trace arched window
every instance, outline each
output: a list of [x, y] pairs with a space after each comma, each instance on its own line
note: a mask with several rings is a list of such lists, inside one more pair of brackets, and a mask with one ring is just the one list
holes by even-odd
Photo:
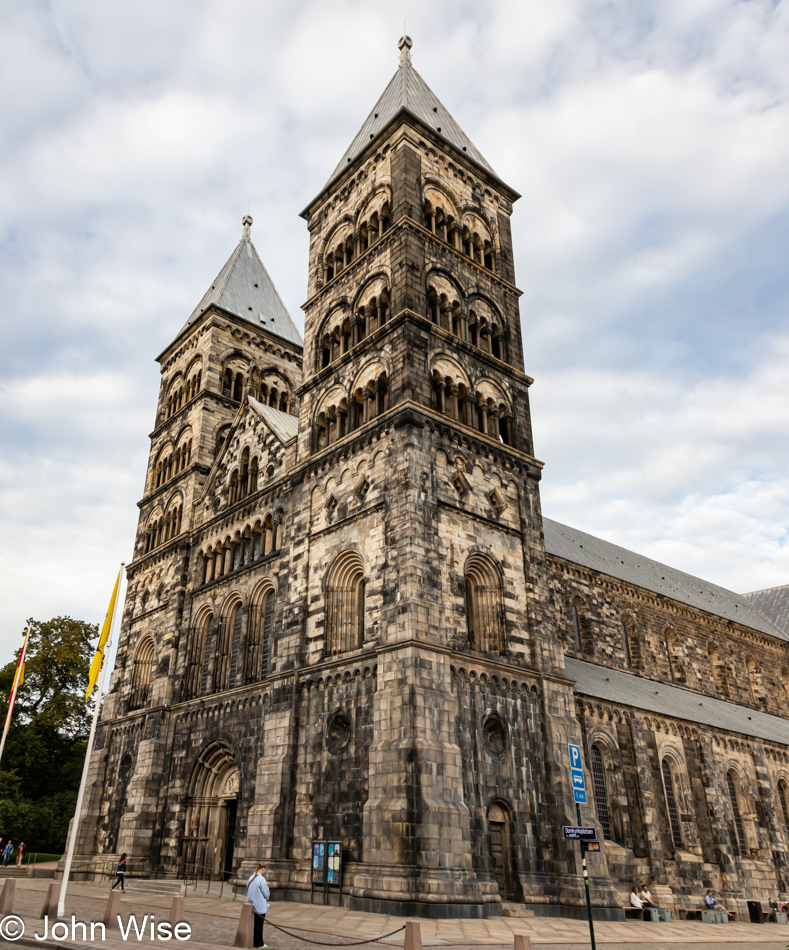
[[139, 645], [136, 652], [132, 670], [131, 690], [129, 704], [130, 711], [146, 707], [148, 702], [151, 682], [153, 676], [155, 661], [155, 645], [152, 637], [145, 637]]
[[239, 640], [242, 616], [240, 601], [235, 601], [220, 622], [216, 641], [213, 683], [213, 691], [218, 692], [230, 688], [231, 658], [233, 646]]
[[789, 833], [789, 800], [787, 797], [789, 794], [789, 787], [786, 781], [780, 780], [778, 787], [778, 796], [780, 800], [785, 828], [786, 832]]
[[748, 849], [743, 826], [739, 804], [736, 783], [736, 777], [731, 769], [727, 774], [727, 785], [730, 802], [732, 808], [736, 838], [735, 844], [738, 846], [740, 853], [744, 856], [748, 856]]
[[230, 425], [228, 424], [221, 427], [218, 431], [216, 437], [214, 455], [214, 459], [218, 456], [222, 450], [230, 430]]
[[598, 818], [600, 822], [605, 840], [612, 840], [611, 825], [608, 804], [608, 799], [603, 758], [598, 745], [593, 745], [591, 749], [591, 761], [595, 804]]
[[626, 665], [637, 670], [641, 667], [641, 657], [640, 644], [635, 620], [631, 614], [625, 614], [621, 621], [621, 627]]
[[336, 559], [328, 572], [325, 591], [326, 605], [325, 654], [331, 655], [361, 648], [364, 642], [365, 630], [365, 597], [366, 579], [362, 558], [355, 552], [347, 552]]
[[274, 589], [270, 584], [266, 584], [254, 595], [249, 622], [249, 634], [245, 664], [245, 680], [247, 684], [256, 682], [269, 675], [271, 653], [273, 641], [273, 630], [275, 599]]
[[683, 848], [683, 843], [672, 770], [667, 759], [664, 758], [661, 765], [666, 805], [673, 845], [675, 849], [680, 850]]
[[483, 555], [473, 554], [467, 560], [465, 572], [465, 587], [468, 640], [470, 649], [486, 652], [505, 654], [507, 650], [504, 622], [501, 575], [493, 562]]
[[198, 616], [189, 639], [189, 649], [185, 683], [185, 691], [184, 700], [192, 699], [200, 695], [202, 688], [202, 680], [205, 646], [208, 628], [213, 618], [211, 611], [205, 611]]
[[728, 698], [728, 686], [725, 665], [723, 661], [718, 646], [712, 642], [707, 647], [708, 656], [711, 664], [714, 688], [717, 695], [724, 698]]
[[591, 633], [591, 624], [587, 606], [582, 597], [573, 597], [571, 604], [571, 615], [573, 627], [573, 638], [574, 650], [591, 656], [594, 651], [593, 641]]

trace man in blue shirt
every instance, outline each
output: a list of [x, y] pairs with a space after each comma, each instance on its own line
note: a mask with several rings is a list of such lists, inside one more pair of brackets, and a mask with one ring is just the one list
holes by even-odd
[[256, 870], [247, 882], [247, 902], [252, 904], [254, 912], [254, 935], [253, 944], [255, 948], [266, 947], [263, 937], [263, 927], [267, 911], [269, 906], [270, 890], [264, 875], [265, 871], [265, 863], [258, 863]]

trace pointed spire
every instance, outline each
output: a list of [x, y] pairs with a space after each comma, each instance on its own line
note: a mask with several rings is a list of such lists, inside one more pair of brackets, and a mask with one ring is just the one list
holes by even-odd
[[298, 346], [303, 346], [303, 341], [251, 240], [252, 217], [247, 214], [242, 219], [242, 237], [232, 254], [178, 335], [180, 337], [210, 306], [216, 306]]
[[412, 65], [411, 57], [412, 39], [405, 32], [398, 42], [400, 60], [398, 69], [337, 166], [332, 173], [325, 187], [331, 184], [402, 111], [409, 113], [467, 157], [493, 175], [496, 173]]

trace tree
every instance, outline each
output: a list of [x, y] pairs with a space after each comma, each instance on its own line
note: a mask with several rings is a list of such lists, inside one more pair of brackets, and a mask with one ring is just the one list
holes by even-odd
[[[56, 617], [46, 622], [32, 621], [26, 661], [24, 682], [18, 692], [13, 718], [0, 768], [0, 832], [23, 837], [29, 849], [57, 850], [64, 847], [68, 821], [73, 813], [83, 765], [90, 722], [89, 706], [85, 698], [90, 664], [98, 631], [97, 626], [67, 617]], [[0, 669], [0, 714], [4, 719], [19, 652], [15, 660]]]

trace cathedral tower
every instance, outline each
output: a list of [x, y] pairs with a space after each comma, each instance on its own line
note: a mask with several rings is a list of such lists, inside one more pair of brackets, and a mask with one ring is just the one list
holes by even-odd
[[255, 250], [246, 217], [241, 242], [177, 337], [161, 356], [162, 386], [116, 665], [104, 712], [75, 867], [85, 874], [101, 873], [125, 849], [146, 873], [243, 879], [263, 857], [278, 896], [309, 900], [313, 842], [333, 840], [343, 845], [342, 899], [351, 906], [394, 913], [478, 917], [501, 912], [502, 901], [523, 901], [539, 912], [578, 912], [580, 893], [575, 854], [559, 841], [561, 825], [574, 821], [565, 743], [580, 738], [548, 584], [539, 493], [541, 464], [534, 452], [509, 219], [517, 194], [501, 180], [412, 66], [410, 38], [402, 37], [398, 70], [320, 194], [304, 209], [310, 240], [304, 347]]

